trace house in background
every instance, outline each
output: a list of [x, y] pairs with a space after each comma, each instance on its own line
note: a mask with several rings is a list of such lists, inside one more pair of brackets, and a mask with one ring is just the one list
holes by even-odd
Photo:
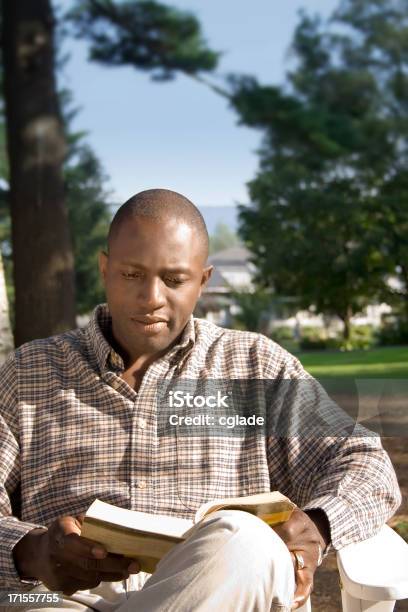
[[214, 268], [212, 275], [198, 303], [194, 314], [221, 326], [230, 327], [232, 323], [232, 318], [237, 312], [237, 306], [233, 300], [233, 291], [250, 291], [253, 287], [252, 281], [255, 270], [253, 265], [250, 261], [250, 253], [245, 246], [235, 246], [218, 252], [209, 257], [208, 261]]

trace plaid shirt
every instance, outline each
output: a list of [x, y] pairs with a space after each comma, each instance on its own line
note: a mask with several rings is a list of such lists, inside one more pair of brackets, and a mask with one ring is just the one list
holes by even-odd
[[[25, 344], [13, 353], [0, 371], [0, 588], [22, 588], [11, 556], [14, 545], [32, 528], [48, 525], [60, 515], [83, 513], [96, 497], [122, 507], [153, 513], [170, 514], [190, 519], [200, 504], [214, 498], [280, 490], [303, 509], [322, 508], [330, 521], [332, 545], [337, 549], [351, 542], [369, 537], [390, 517], [400, 503], [400, 495], [393, 468], [377, 437], [317, 438], [258, 436], [197, 436], [157, 435], [156, 391], [158, 381], [180, 379], [304, 379], [309, 377], [296, 358], [262, 335], [224, 329], [203, 320], [191, 318], [177, 344], [149, 367], [137, 393], [120, 376], [124, 369], [124, 362], [104, 338], [111, 324], [107, 306], [97, 306], [88, 327]], [[21, 488], [20, 518], [12, 516], [11, 499]]]

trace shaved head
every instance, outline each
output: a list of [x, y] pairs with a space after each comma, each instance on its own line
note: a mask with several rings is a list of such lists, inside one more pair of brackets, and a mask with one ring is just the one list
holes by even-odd
[[162, 189], [157, 189], [142, 192], [134, 196], [119, 208], [111, 224], [108, 240], [108, 252], [101, 252], [99, 259], [100, 270], [105, 289], [112, 322], [112, 335], [120, 349], [127, 365], [139, 363], [139, 368], [153, 358], [157, 359], [178, 341], [191, 316], [198, 300], [212, 273], [212, 265], [206, 265], [208, 254], [208, 233], [201, 213], [187, 198], [175, 192]]
[[117, 235], [119, 230], [122, 225], [131, 219], [139, 217], [146, 217], [160, 222], [162, 220], [173, 219], [186, 224], [195, 230], [202, 250], [205, 261], [208, 256], [209, 240], [208, 233], [204, 219], [201, 213], [195, 205], [184, 196], [176, 192], [165, 189], [151, 189], [139, 193], [133, 196], [122, 205], [116, 213], [111, 223], [108, 236], [108, 249]]

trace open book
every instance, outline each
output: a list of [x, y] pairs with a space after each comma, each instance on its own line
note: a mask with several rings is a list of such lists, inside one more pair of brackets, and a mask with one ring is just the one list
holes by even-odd
[[204, 504], [197, 511], [194, 520], [184, 519], [171, 516], [150, 514], [121, 508], [101, 501], [97, 499], [91, 505], [86, 512], [81, 532], [82, 536], [103, 544], [108, 552], [120, 554], [137, 559], [140, 563], [142, 571], [152, 573], [160, 559], [174, 546], [186, 538], [190, 529], [207, 515], [220, 509], [233, 509], [247, 511], [257, 516], [271, 526], [284, 522], [289, 519], [295, 506], [288, 498], [276, 491], [244, 497], [219, 499]]

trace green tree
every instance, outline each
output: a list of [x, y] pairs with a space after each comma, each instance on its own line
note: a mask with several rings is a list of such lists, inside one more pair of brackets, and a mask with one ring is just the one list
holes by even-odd
[[[106, 248], [106, 238], [111, 218], [112, 196], [105, 186], [108, 179], [95, 153], [86, 141], [87, 132], [75, 132], [72, 128], [73, 119], [77, 116], [79, 109], [74, 107], [72, 91], [65, 89], [59, 93], [60, 97], [67, 148], [67, 154], [64, 164], [64, 181], [69, 222], [72, 236], [75, 265], [76, 309], [79, 314], [85, 314], [90, 312], [96, 304], [104, 300], [104, 291], [99, 276], [97, 260], [99, 251]], [[59, 67], [64, 68], [64, 60]]]
[[282, 294], [297, 296], [304, 307], [315, 306], [320, 312], [337, 315], [343, 320], [345, 338], [349, 336], [351, 316], [360, 310], [371, 300], [391, 291], [386, 282], [390, 275], [398, 276], [401, 283], [398, 298], [406, 303], [408, 297], [406, 240], [394, 221], [406, 229], [407, 215], [406, 183], [408, 119], [407, 115], [408, 93], [408, 0], [376, 0], [370, 3], [360, 0], [343, 0], [329, 25], [303, 14], [294, 35], [293, 48], [296, 62], [285, 87], [261, 86], [255, 79], [247, 77], [231, 77], [232, 94], [231, 101], [243, 124], [261, 129], [264, 135], [258, 174], [249, 185], [252, 206], [240, 208], [240, 230], [250, 249], [254, 252], [261, 280]]
[[273, 303], [273, 298], [270, 291], [260, 288], [256, 288], [252, 291], [236, 291], [232, 293], [233, 300], [239, 308], [239, 312], [234, 317], [238, 327], [248, 331], [267, 333], [267, 328], [270, 320]]
[[109, 195], [104, 189], [105, 178], [100, 163], [89, 146], [83, 144], [76, 163], [67, 167], [65, 171], [65, 182], [67, 190], [67, 201], [69, 220], [72, 233], [75, 263], [76, 301], [77, 312], [81, 314], [90, 312], [96, 304], [104, 300], [104, 291], [99, 277], [97, 256], [100, 251], [106, 248], [106, 239], [111, 217], [109, 206]]
[[216, 66], [219, 55], [209, 49], [203, 39], [197, 18], [189, 12], [183, 11], [152, 0], [129, 0], [122, 2], [111, 0], [77, 0], [76, 7], [68, 14], [78, 37], [90, 40], [90, 59], [107, 65], [116, 66], [128, 65], [150, 72], [154, 80], [167, 80], [173, 78], [177, 72], [182, 72], [190, 76], [194, 76], [203, 71], [212, 71]]
[[385, 280], [391, 281], [383, 284], [380, 295], [386, 301], [395, 307], [395, 311], [399, 314], [405, 325], [408, 325], [408, 174], [407, 170], [401, 170], [383, 186], [380, 193], [381, 205], [376, 211], [376, 227], [372, 234], [373, 240], [378, 240], [386, 257], [387, 268], [389, 273]]
[[214, 232], [210, 236], [210, 243], [209, 248], [210, 254], [216, 253], [224, 249], [240, 245], [241, 244], [238, 235], [233, 231], [223, 222], [217, 222]]

